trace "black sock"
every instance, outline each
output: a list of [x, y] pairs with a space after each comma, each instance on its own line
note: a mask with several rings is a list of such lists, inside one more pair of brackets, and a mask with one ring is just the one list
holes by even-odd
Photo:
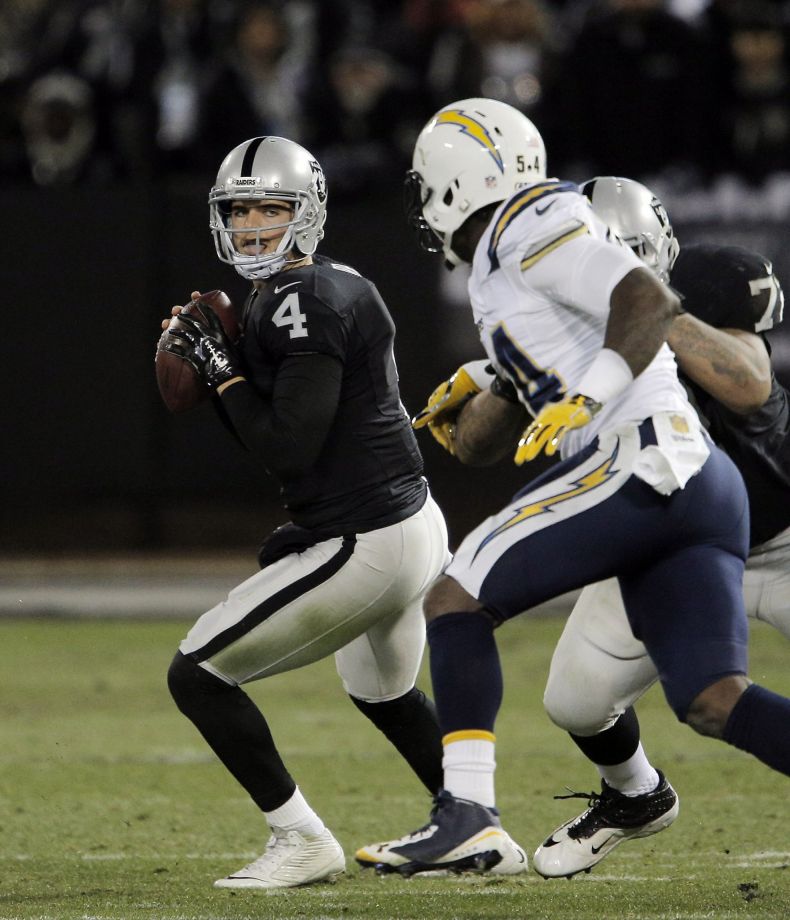
[[168, 671], [168, 687], [180, 711], [190, 719], [221, 761], [263, 811], [271, 811], [285, 803], [295, 791], [296, 785], [279, 756], [266, 720], [250, 698], [237, 686], [229, 685], [199, 666], [178, 651]]
[[723, 733], [723, 739], [730, 744], [751, 754], [769, 766], [786, 775], [790, 775], [790, 700], [753, 683], [741, 695], [730, 714]]
[[351, 696], [351, 700], [390, 741], [431, 793], [435, 794], [441, 789], [443, 780], [442, 761], [443, 752], [440, 732], [434, 704], [416, 687], [397, 699], [381, 702], [367, 702]]
[[603, 766], [624, 763], [636, 752], [640, 741], [640, 732], [638, 720], [634, 708], [630, 706], [611, 727], [593, 736], [579, 736], [569, 732], [571, 738], [586, 757], [594, 763]]

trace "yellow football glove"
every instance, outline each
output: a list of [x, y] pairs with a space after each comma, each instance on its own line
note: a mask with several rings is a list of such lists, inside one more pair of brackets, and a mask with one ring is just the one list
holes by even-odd
[[453, 456], [455, 452], [455, 420], [463, 405], [482, 390], [464, 368], [460, 367], [448, 380], [442, 382], [430, 395], [426, 406], [412, 420], [413, 427], [417, 429], [427, 426], [430, 433], [439, 444]]
[[455, 430], [456, 426], [454, 421], [437, 422], [428, 423], [427, 427], [429, 432], [440, 445], [452, 455], [455, 456]]
[[436, 441], [453, 456], [455, 452], [455, 421], [460, 411], [467, 402], [489, 385], [493, 377], [493, 373], [487, 370], [488, 364], [487, 360], [477, 360], [465, 364], [458, 368], [452, 376], [437, 386], [428, 398], [427, 404], [412, 420], [413, 428], [418, 429], [426, 426]]
[[447, 421], [452, 413], [453, 419], [458, 413], [463, 405], [490, 383], [493, 375], [485, 372], [486, 360], [467, 363], [459, 367], [451, 377], [437, 386], [428, 398], [427, 405], [411, 419], [415, 430], [440, 421]]
[[553, 456], [566, 432], [586, 426], [602, 407], [601, 403], [581, 394], [572, 394], [564, 397], [561, 401], [548, 403], [525, 430], [519, 442], [514, 459], [517, 465], [533, 460], [543, 451], [548, 456]]

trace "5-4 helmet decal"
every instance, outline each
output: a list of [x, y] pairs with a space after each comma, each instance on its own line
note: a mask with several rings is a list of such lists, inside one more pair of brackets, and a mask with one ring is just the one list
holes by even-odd
[[582, 184], [580, 191], [590, 200], [594, 213], [654, 271], [662, 281], [666, 283], [679, 251], [679, 245], [666, 211], [660, 200], [650, 189], [636, 181], [616, 176], [603, 176], [594, 178]]
[[[327, 193], [324, 173], [318, 161], [304, 148], [290, 140], [275, 136], [252, 138], [235, 147], [224, 159], [219, 169], [215, 184], [209, 193], [210, 225], [218, 256], [222, 261], [233, 265], [238, 273], [249, 280], [265, 279], [282, 270], [289, 261], [296, 261], [314, 253], [324, 233]], [[231, 206], [234, 201], [260, 201], [266, 199], [284, 201], [293, 205], [293, 214], [279, 226], [287, 230], [275, 251], [253, 255], [239, 252], [234, 245], [231, 224]], [[277, 228], [258, 228], [258, 232]]]
[[512, 106], [492, 99], [470, 98], [447, 105], [434, 115], [422, 130], [415, 145], [411, 170], [407, 173], [405, 190], [407, 217], [418, 233], [420, 245], [430, 251], [442, 251], [450, 264], [458, 264], [461, 260], [452, 248], [452, 236], [471, 215], [488, 205], [501, 202], [526, 185], [546, 179], [545, 149], [540, 133], [528, 118]]

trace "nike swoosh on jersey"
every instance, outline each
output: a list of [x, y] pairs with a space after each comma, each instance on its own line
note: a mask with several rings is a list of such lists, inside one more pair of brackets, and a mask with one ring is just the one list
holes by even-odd
[[499, 268], [499, 260], [497, 254], [497, 249], [500, 239], [512, 221], [529, 208], [545, 197], [557, 193], [572, 192], [578, 195], [578, 187], [570, 182], [560, 182], [556, 180], [551, 180], [535, 184], [526, 189], [519, 192], [509, 200], [501, 213], [491, 234], [488, 247], [488, 254], [491, 265], [491, 272]]
[[542, 208], [536, 205], [535, 212], [540, 216], [544, 214], [556, 201], [556, 199], [549, 202]]
[[286, 284], [281, 287], [275, 286], [274, 293], [277, 294], [286, 289], [297, 284], [301, 283], [301, 281], [297, 281]]

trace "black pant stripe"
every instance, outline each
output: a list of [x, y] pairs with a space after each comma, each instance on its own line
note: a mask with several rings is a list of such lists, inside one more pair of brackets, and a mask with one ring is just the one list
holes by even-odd
[[220, 633], [208, 643], [188, 656], [197, 662], [205, 661], [259, 625], [283, 607], [332, 578], [346, 563], [352, 556], [356, 542], [356, 536], [345, 536], [337, 553], [315, 571], [294, 582], [273, 595], [254, 608], [241, 620]]

